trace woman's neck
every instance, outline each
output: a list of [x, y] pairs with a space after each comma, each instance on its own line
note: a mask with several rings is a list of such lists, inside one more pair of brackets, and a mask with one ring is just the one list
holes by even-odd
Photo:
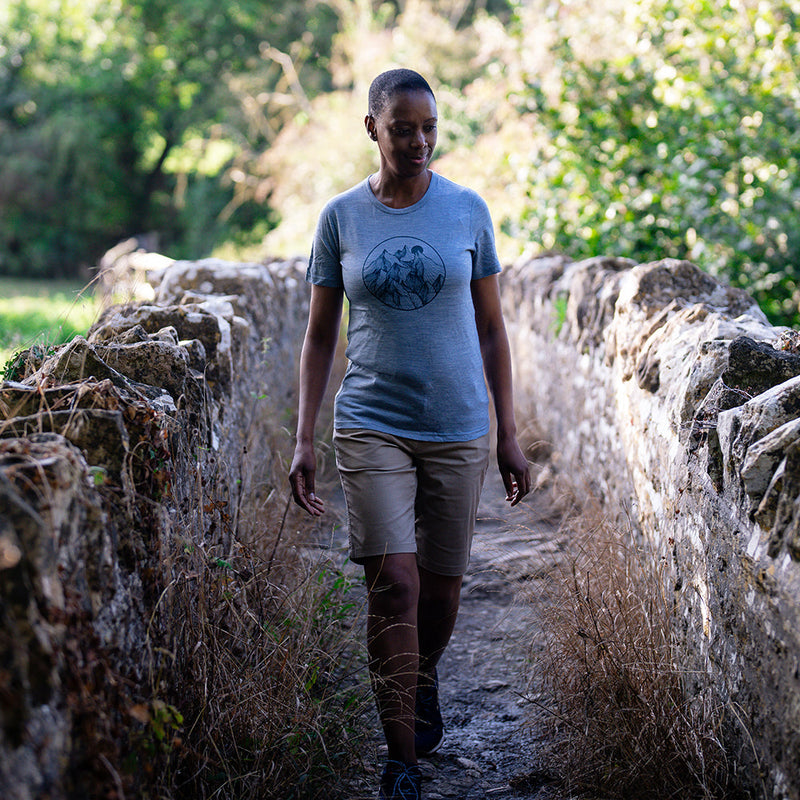
[[370, 187], [377, 200], [388, 207], [397, 209], [409, 207], [420, 201], [427, 191], [432, 178], [430, 169], [426, 169], [422, 174], [409, 179], [395, 178], [380, 171], [369, 178]]

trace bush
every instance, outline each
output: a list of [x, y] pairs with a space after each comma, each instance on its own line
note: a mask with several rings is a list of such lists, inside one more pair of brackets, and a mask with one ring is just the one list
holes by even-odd
[[576, 46], [573, 39], [559, 35], [553, 49], [557, 91], [548, 93], [535, 82], [521, 98], [524, 114], [533, 105], [536, 129], [545, 128], [547, 145], [536, 150], [529, 174], [528, 201], [520, 219], [520, 230], [549, 248], [556, 247], [577, 258], [611, 253], [644, 262], [666, 257], [686, 258], [732, 284], [749, 290], [776, 324], [799, 323], [800, 230], [795, 222], [800, 209], [800, 80], [795, 67], [800, 38], [796, 23], [799, 9], [792, 0], [769, 4], [713, 3], [702, 0], [644, 0], [617, 19], [622, 33], [618, 51]]

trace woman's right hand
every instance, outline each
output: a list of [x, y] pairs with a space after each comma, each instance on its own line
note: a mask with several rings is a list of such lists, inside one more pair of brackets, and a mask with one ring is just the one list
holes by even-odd
[[297, 443], [289, 475], [289, 481], [295, 503], [313, 516], [321, 516], [324, 512], [324, 502], [315, 495], [316, 456], [312, 444]]

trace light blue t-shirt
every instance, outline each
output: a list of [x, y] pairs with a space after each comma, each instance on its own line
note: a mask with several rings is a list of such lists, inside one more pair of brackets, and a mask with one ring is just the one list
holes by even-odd
[[364, 428], [424, 441], [469, 441], [489, 431], [488, 399], [469, 283], [501, 271], [487, 204], [476, 193], [433, 173], [427, 193], [410, 208], [391, 209], [376, 199], [367, 180], [331, 200], [322, 211], [316, 231], [306, 279], [321, 286], [343, 287], [349, 302], [348, 345], [346, 354], [350, 362], [335, 401], [334, 425], [337, 429]]

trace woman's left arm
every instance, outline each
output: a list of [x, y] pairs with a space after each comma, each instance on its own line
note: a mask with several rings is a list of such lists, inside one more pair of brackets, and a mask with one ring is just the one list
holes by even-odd
[[512, 373], [510, 349], [501, 308], [498, 276], [494, 275], [472, 281], [471, 290], [483, 363], [497, 418], [497, 454], [498, 464], [506, 492], [506, 498], [514, 506], [530, 491], [531, 485], [529, 465], [517, 442], [513, 403]]

